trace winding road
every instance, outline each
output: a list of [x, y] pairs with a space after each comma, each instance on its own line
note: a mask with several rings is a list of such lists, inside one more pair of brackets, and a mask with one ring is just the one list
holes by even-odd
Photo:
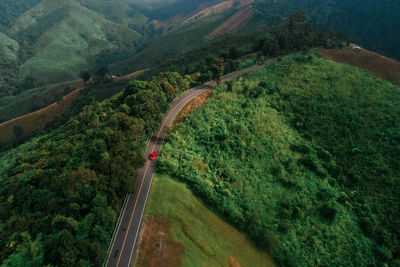
[[[133, 194], [129, 194], [126, 199], [123, 206], [122, 214], [112, 240], [105, 266], [110, 267], [126, 267], [130, 266], [135, 245], [147, 200], [150, 190], [153, 178], [155, 167], [155, 162], [149, 160], [149, 156], [154, 150], [159, 154], [162, 146], [166, 128], [171, 125], [173, 121], [182, 108], [186, 105], [193, 99], [211, 88], [217, 87], [215, 82], [208, 82], [202, 88], [190, 90], [182, 96], [172, 102], [169, 112], [163, 118], [160, 129], [157, 133], [152, 135], [146, 148], [145, 153], [145, 166], [139, 170], [138, 177]], [[274, 63], [276, 59], [271, 59], [259, 65], [255, 65], [237, 72], [231, 73], [226, 75], [221, 78], [221, 82], [233, 79], [247, 72], [255, 70]]]

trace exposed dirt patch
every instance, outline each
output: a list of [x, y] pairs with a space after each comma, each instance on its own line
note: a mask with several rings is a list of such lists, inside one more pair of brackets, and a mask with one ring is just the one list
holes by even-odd
[[195, 20], [203, 18], [208, 16], [217, 14], [222, 13], [229, 9], [233, 6], [236, 1], [234, 0], [227, 0], [229, 1], [225, 1], [218, 4], [204, 9], [200, 11], [186, 19], [183, 23], [187, 23]]
[[229, 256], [228, 259], [229, 267], [241, 267], [241, 265], [235, 257], [231, 256]]
[[400, 62], [390, 58], [386, 57], [374, 52], [364, 49], [360, 51], [353, 51], [352, 48], [355, 44], [351, 44], [349, 48], [344, 50], [323, 49], [322, 54], [326, 57], [334, 61], [344, 63], [365, 69], [370, 71], [374, 73], [380, 77], [387, 80], [400, 84]]
[[173, 17], [165, 21], [155, 20], [151, 21], [150, 24], [153, 24], [156, 30], [157, 29], [164, 28], [164, 29], [168, 29], [176, 25], [178, 25], [182, 23], [185, 19], [184, 15], [178, 14]]
[[252, 8], [248, 6], [242, 9], [237, 12], [218, 27], [205, 38], [210, 39], [212, 39], [218, 36], [233, 32], [239, 29], [245, 25], [251, 18], [252, 17], [254, 12]]
[[[11, 142], [15, 140], [14, 131], [14, 126], [21, 126], [23, 130], [23, 134], [25, 135], [42, 128], [49, 122], [66, 111], [71, 105], [73, 101], [78, 95], [83, 88], [84, 84], [82, 80], [77, 80], [79, 81], [74, 81], [61, 83], [56, 86], [63, 88], [67, 86], [78, 88], [76, 89], [62, 98], [62, 100], [54, 103], [48, 106], [38, 110], [18, 117], [2, 123], [0, 123], [0, 143], [7, 143]], [[117, 80], [129, 79], [140, 75], [149, 70], [150, 69], [144, 69], [126, 75], [122, 77], [117, 77], [113, 80], [119, 81]]]
[[203, 18], [208, 16], [222, 13], [230, 9], [236, 5], [239, 7], [242, 7], [250, 4], [255, 1], [253, 0], [227, 0], [229, 1], [225, 1], [213, 6], [205, 8], [186, 19], [185, 19], [183, 23], [186, 23], [195, 20]]
[[24, 134], [30, 133], [43, 127], [49, 122], [64, 112], [68, 108], [69, 108], [73, 101], [80, 92], [82, 88], [78, 88], [62, 98], [62, 100], [54, 103], [46, 107], [31, 113], [26, 114], [0, 124], [0, 143], [6, 143], [10, 142], [14, 140], [14, 126], [21, 126]]
[[196, 109], [200, 106], [206, 103], [213, 93], [213, 91], [214, 90], [210, 89], [198, 96], [189, 102], [178, 114], [175, 119], [173, 123], [173, 127], [176, 128], [183, 119], [192, 111]]
[[121, 77], [117, 77], [113, 79], [117, 81], [120, 80], [129, 79], [140, 75], [149, 70], [150, 69], [142, 69], [144, 70], [140, 70], [126, 75]]
[[145, 218], [143, 224], [144, 226], [140, 234], [135, 262], [137, 266], [146, 267], [155, 266], [179, 266], [181, 262], [181, 255], [184, 247], [179, 243], [172, 242], [170, 235], [170, 222], [160, 215], [150, 215]]

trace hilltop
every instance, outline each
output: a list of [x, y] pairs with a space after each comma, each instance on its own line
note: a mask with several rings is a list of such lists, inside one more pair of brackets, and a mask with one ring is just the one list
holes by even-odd
[[[313, 266], [317, 265], [360, 266], [386, 264], [393, 267], [400, 263], [398, 252], [400, 247], [399, 218], [399, 157], [400, 87], [379, 78], [370, 72], [324, 59], [317, 54], [298, 54], [281, 62], [246, 75], [218, 87], [206, 104], [188, 115], [167, 137], [157, 167], [158, 179], [175, 179], [183, 183], [210, 208], [240, 230], [246, 232], [259, 247], [268, 250], [277, 264], [283, 266]], [[161, 204], [156, 195], [150, 201], [152, 208]]]
[[[169, 129], [156, 166], [155, 182], [146, 214], [149, 237], [143, 239], [142, 250], [137, 253], [137, 263], [145, 262], [147, 255], [154, 255], [157, 236], [158, 226], [162, 229], [166, 243], [173, 253], [166, 256], [174, 264], [194, 265], [198, 256], [205, 263], [258, 266], [260, 262], [285, 266], [332, 266], [400, 265], [399, 199], [400, 101], [398, 62], [365, 49], [358, 54], [342, 45], [350, 40], [388, 56], [399, 58], [399, 32], [386, 30], [400, 28], [398, 17], [400, 10], [395, 0], [383, 1], [378, 9], [374, 0], [345, 2], [341, 1], [206, 0], [27, 0], [23, 1], [3, 0], [0, 4], [0, 222], [0, 263], [6, 266], [99, 266], [103, 263], [126, 194], [134, 191], [139, 168], [144, 165], [143, 153], [149, 137], [158, 127], [171, 102], [189, 89], [255, 65], [261, 68], [222, 85], [188, 104]], [[327, 27], [349, 36], [344, 37], [322, 27]], [[275, 62], [270, 67], [262, 67], [264, 61]]]

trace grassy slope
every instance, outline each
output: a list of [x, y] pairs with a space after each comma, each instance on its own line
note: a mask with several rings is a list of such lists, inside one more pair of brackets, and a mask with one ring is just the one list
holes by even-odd
[[161, 214], [166, 218], [172, 222], [171, 231], [174, 240], [182, 244], [184, 248], [182, 259], [182, 266], [228, 266], [228, 256], [234, 256], [242, 266], [274, 266], [268, 255], [264, 252], [258, 249], [242, 234], [222, 220], [211, 211], [188, 190], [184, 184], [176, 182], [167, 176], [156, 176], [153, 183], [146, 212], [146, 214]]
[[[111, 50], [117, 48], [116, 44], [133, 43], [140, 38], [139, 34], [133, 30], [104, 19], [97, 13], [76, 4], [66, 5], [68, 14], [59, 22], [45, 32], [35, 44], [35, 52], [34, 57], [30, 59], [21, 66], [22, 77], [33, 75], [42, 79], [46, 82], [55, 82], [76, 79], [80, 71], [84, 69], [90, 69], [95, 63], [95, 57], [105, 50]], [[29, 25], [26, 21], [25, 24]]]
[[377, 53], [364, 49], [361, 51], [353, 51], [350, 47], [342, 50], [324, 49], [322, 52], [323, 55], [332, 60], [335, 61], [348, 64], [368, 70], [374, 73], [384, 79], [400, 84], [400, 62], [390, 58], [388, 58]]
[[26, 114], [44, 107], [49, 105], [57, 101], [57, 96], [59, 98], [69, 92], [83, 85], [80, 81], [62, 83], [36, 88], [29, 90], [25, 91], [19, 95], [0, 98], [0, 118], [3, 122], [19, 116]]
[[247, 232], [260, 246], [269, 248], [275, 260], [281, 265], [302, 266], [321, 265], [364, 266], [370, 264], [398, 264], [399, 235], [398, 222], [399, 199], [396, 193], [400, 190], [398, 149], [400, 88], [365, 71], [319, 58], [308, 61], [307, 56], [295, 56], [296, 60], [286, 60], [282, 63], [244, 76], [229, 86], [221, 86], [207, 104], [188, 116], [178, 129], [171, 134], [165, 144], [158, 165], [158, 172], [167, 173], [172, 177], [186, 182], [195, 193], [237, 227]]
[[0, 55], [4, 55], [7, 60], [13, 61], [17, 59], [17, 53], [19, 49], [19, 44], [14, 40], [10, 38], [6, 35], [0, 32]]

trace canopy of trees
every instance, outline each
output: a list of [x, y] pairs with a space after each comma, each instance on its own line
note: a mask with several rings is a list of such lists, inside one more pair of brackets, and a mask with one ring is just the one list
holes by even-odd
[[222, 85], [215, 90], [214, 95], [204, 106], [192, 113], [168, 136], [158, 163], [158, 172], [183, 181], [209, 206], [241, 230], [247, 232], [259, 247], [269, 250], [278, 266], [400, 266], [400, 194], [400, 87], [378, 78], [366, 71], [325, 60], [314, 54], [298, 54], [290, 58]]
[[161, 73], [149, 82], [131, 81], [125, 91], [106, 101], [85, 107], [81, 113], [50, 133], [33, 139], [16, 149], [0, 154], [0, 248], [0, 262], [6, 266], [101, 266], [106, 256], [106, 252], [125, 194], [133, 191], [138, 168], [142, 166], [144, 148], [149, 135], [159, 126], [162, 114], [168, 110], [168, 101], [189, 88], [189, 82], [177, 73]]

